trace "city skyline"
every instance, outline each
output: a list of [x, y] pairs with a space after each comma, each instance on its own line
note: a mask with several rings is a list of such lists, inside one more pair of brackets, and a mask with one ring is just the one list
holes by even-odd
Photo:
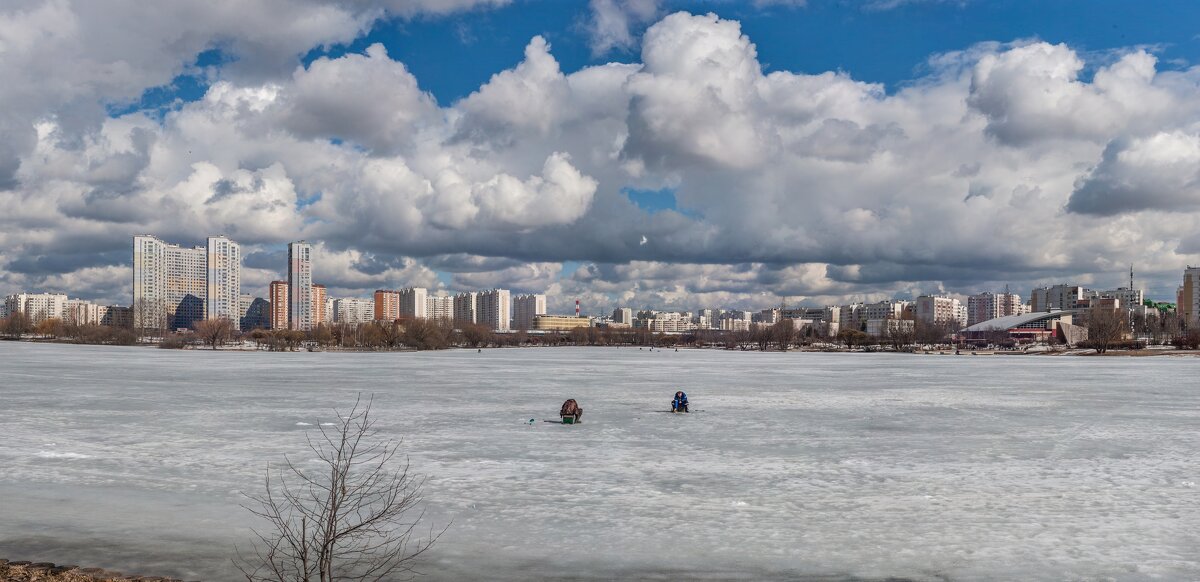
[[[1122, 287], [1130, 263], [1149, 298], [1173, 302], [1182, 269], [1200, 263], [1200, 236], [1193, 231], [1200, 197], [1190, 170], [1200, 159], [1199, 42], [1186, 27], [1200, 8], [1170, 1], [1134, 10], [1119, 2], [1067, 2], [1034, 18], [1022, 7], [999, 14], [985, 5], [958, 2], [750, 3], [644, 1], [398, 3], [371, 9], [335, 6], [309, 27], [307, 0], [296, 0], [268, 13], [250, 6], [220, 14], [201, 10], [182, 43], [174, 19], [67, 2], [0, 9], [0, 31], [31, 28], [46, 34], [15, 38], [2, 31], [5, 118], [0, 121], [0, 206], [0, 295], [59, 290], [97, 303], [124, 304], [137, 285], [127, 240], [143, 231], [192, 249], [220, 232], [237, 241], [244, 266], [240, 286], [263, 298], [271, 281], [286, 279], [287, 242], [314, 240], [314, 281], [327, 285], [329, 297], [370, 297], [375, 289], [510, 290], [515, 294], [545, 293], [552, 313], [571, 313], [576, 298], [593, 314], [622, 305], [687, 310], [719, 305], [761, 310], [781, 301], [818, 306], [946, 293], [964, 296], [1069, 282], [1100, 289]], [[104, 36], [118, 21], [161, 23], [121, 44]], [[228, 293], [200, 309], [229, 310], [240, 298]], [[259, 35], [268, 21], [279, 34]]]

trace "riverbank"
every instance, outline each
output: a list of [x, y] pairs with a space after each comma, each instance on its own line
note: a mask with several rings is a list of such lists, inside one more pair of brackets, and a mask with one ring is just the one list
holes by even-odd
[[184, 582], [178, 579], [150, 576], [129, 575], [119, 572], [109, 571], [98, 568], [83, 568], [73, 565], [58, 565], [46, 562], [10, 561], [0, 558], [0, 582], [128, 582], [132, 581], [155, 582]]

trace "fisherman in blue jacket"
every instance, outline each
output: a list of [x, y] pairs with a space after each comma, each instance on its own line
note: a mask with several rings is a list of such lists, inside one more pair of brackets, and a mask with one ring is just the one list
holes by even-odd
[[689, 412], [687, 395], [682, 391], [677, 391], [672, 402], [672, 413], [685, 412]]

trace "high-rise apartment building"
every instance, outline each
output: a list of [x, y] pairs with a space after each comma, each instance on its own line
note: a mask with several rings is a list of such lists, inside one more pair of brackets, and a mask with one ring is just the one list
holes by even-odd
[[272, 281], [269, 287], [270, 316], [269, 319], [270, 329], [277, 330], [288, 329], [289, 297], [289, 286], [287, 281]]
[[1183, 284], [1179, 289], [1177, 296], [1177, 312], [1185, 324], [1192, 328], [1199, 324], [1200, 314], [1200, 267], [1193, 267], [1189, 265], [1185, 268]]
[[478, 293], [474, 292], [463, 292], [454, 296], [453, 301], [453, 317], [455, 325], [475, 324], [477, 321], [477, 299]]
[[399, 290], [399, 312], [401, 318], [414, 319], [423, 319], [428, 317], [427, 305], [428, 292], [426, 288], [412, 287]]
[[329, 318], [332, 314], [326, 314], [326, 303], [327, 295], [325, 285], [315, 283], [312, 287], [312, 299], [313, 323], [314, 327], [319, 324], [329, 324]]
[[396, 321], [400, 316], [400, 291], [396, 290], [376, 290], [374, 294], [374, 300], [373, 307], [375, 320], [390, 322]]
[[428, 319], [448, 322], [453, 319], [453, 298], [443, 292], [435, 295], [428, 295], [426, 302], [426, 315]]
[[[200, 246], [187, 248], [167, 243], [151, 235], [133, 236], [133, 298], [132, 307], [135, 327], [158, 329], [190, 328], [205, 317], [207, 309], [206, 299], [209, 293], [208, 248]], [[240, 282], [240, 250], [237, 264], [228, 268], [239, 272], [232, 278]], [[236, 290], [231, 308], [237, 310]], [[225, 288], [217, 281], [218, 289], [224, 294]]]
[[222, 235], [215, 237], [208, 237], [206, 253], [206, 297], [207, 305], [205, 317], [210, 318], [228, 318], [236, 329], [241, 329], [240, 304], [241, 289], [240, 284], [242, 258], [239, 244]]
[[493, 290], [480, 292], [477, 297], [477, 305], [476, 322], [487, 327], [492, 330], [505, 332], [510, 330], [510, 311], [511, 307], [510, 290], [494, 289]]
[[[631, 308], [627, 307], [619, 307], [614, 309], [612, 319], [615, 323], [631, 326], [633, 325], [633, 313]], [[706, 315], [711, 318], [713, 318], [713, 310], [701, 310], [701, 314], [702, 316]]]
[[314, 325], [312, 275], [312, 246], [304, 240], [288, 244], [288, 325], [291, 330], [307, 331], [312, 329]]
[[512, 325], [513, 329], [522, 330], [527, 330], [534, 329], [535, 316], [547, 314], [546, 299], [546, 295], [542, 294], [526, 294], [514, 297], [512, 301], [513, 306], [512, 311]]

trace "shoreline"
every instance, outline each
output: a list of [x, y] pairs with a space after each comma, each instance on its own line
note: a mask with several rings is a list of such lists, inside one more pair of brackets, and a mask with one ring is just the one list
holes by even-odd
[[1170, 347], [1159, 349], [1117, 350], [1111, 349], [1101, 354], [1090, 348], [1065, 348], [1057, 350], [960, 350], [956, 355], [955, 348], [933, 349], [914, 348], [910, 350], [849, 348], [828, 346], [824, 347], [800, 346], [785, 350], [762, 350], [750, 348], [731, 348], [719, 346], [699, 346], [691, 345], [669, 346], [643, 346], [627, 344], [615, 345], [583, 345], [569, 344], [547, 345], [507, 345], [480, 347], [457, 346], [435, 349], [400, 348], [394, 349], [374, 349], [330, 347], [312, 349], [274, 350], [243, 346], [223, 346], [216, 349], [203, 346], [187, 346], [175, 348], [160, 348], [159, 344], [149, 343], [121, 344], [89, 343], [56, 339], [3, 337], [0, 341], [36, 344], [166, 349], [177, 351], [240, 353], [286, 353], [323, 352], [334, 353], [412, 353], [457, 350], [470, 350], [582, 348], [637, 348], [647, 351], [671, 352], [681, 350], [707, 350], [762, 353], [855, 353], [970, 356], [1036, 356], [1135, 357], [1139, 358], [1164, 356], [1187, 357], [1200, 357], [1200, 350], [1183, 350]]
[[157, 582], [185, 582], [179, 579], [155, 576], [131, 575], [99, 568], [82, 567], [74, 565], [58, 565], [48, 562], [13, 561], [0, 558], [0, 582], [128, 582], [132, 581]]

